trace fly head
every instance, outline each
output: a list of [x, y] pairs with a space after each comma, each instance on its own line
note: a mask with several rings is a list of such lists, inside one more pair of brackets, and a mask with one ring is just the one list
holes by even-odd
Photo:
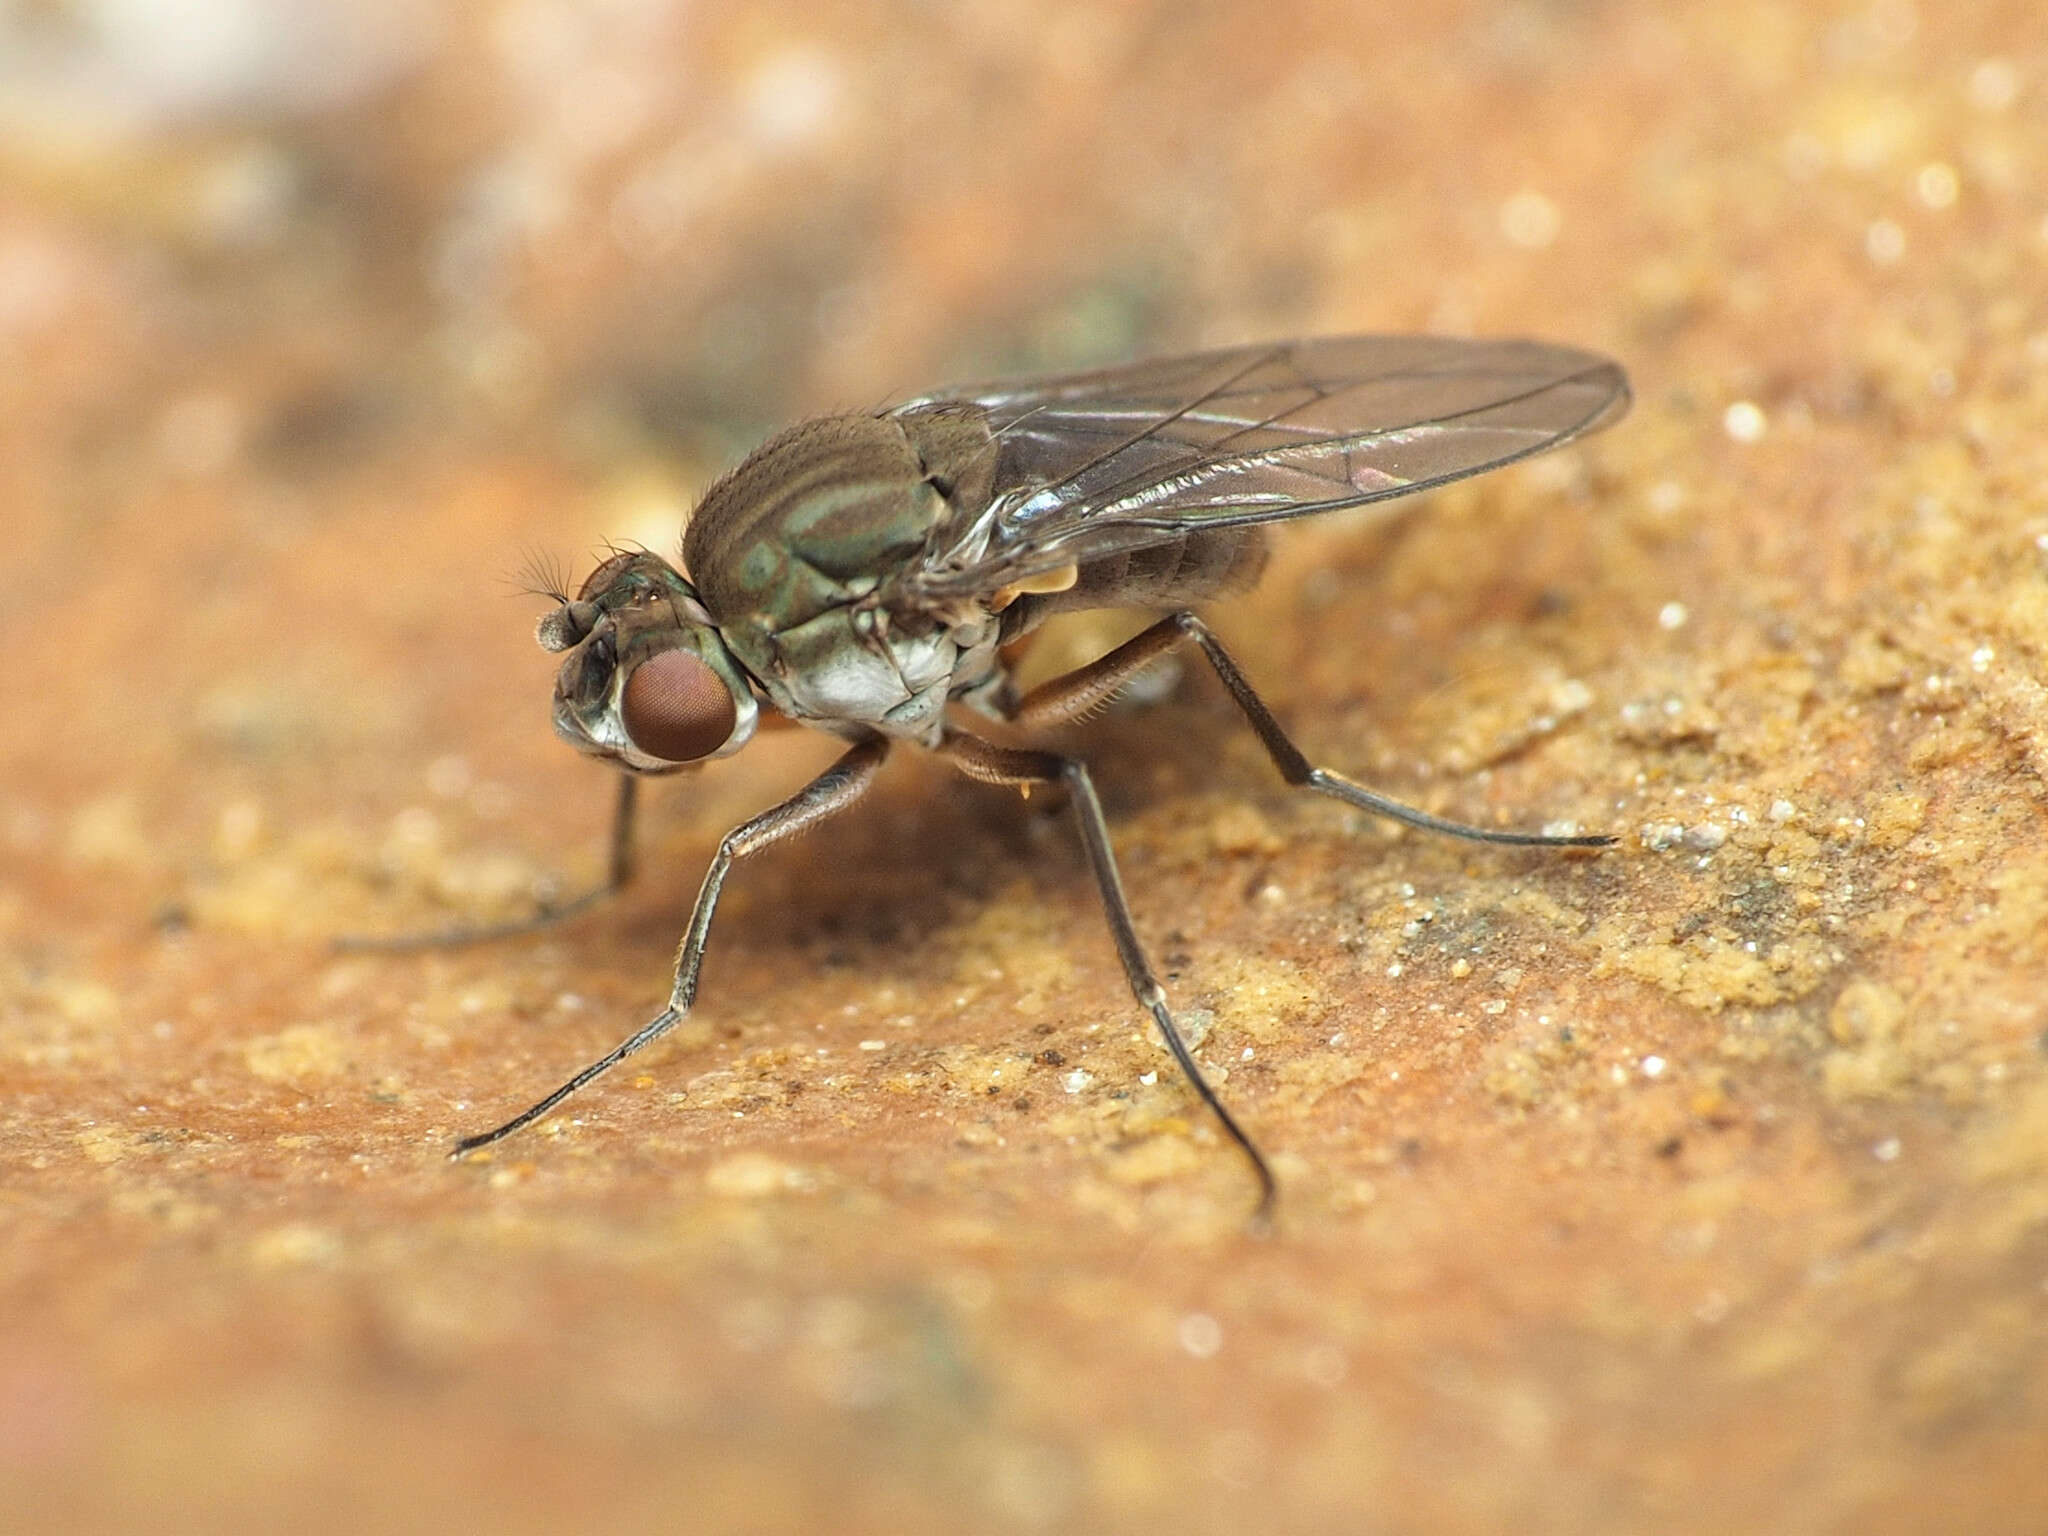
[[758, 722], [759, 706], [745, 672], [730, 653], [688, 579], [659, 557], [640, 550], [611, 555], [588, 577], [574, 600], [564, 602], [540, 621], [535, 637], [545, 650], [564, 654], [554, 693], [553, 722], [557, 734], [579, 750], [640, 773], [664, 773], [738, 751], [750, 739]]

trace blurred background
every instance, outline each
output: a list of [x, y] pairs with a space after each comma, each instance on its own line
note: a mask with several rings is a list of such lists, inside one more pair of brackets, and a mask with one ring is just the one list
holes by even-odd
[[[2037, 1530], [2048, 1397], [2043, 770], [2048, 764], [2048, 24], [2033, 1], [1745, 0], [1715, 6], [1554, 0], [840, 3], [836, 0], [0, 0], [0, 1158], [0, 1522], [13, 1530], [191, 1529], [1234, 1530]], [[1589, 446], [1438, 499], [1410, 536], [1303, 528], [1223, 629], [1318, 756], [1466, 818], [1616, 826], [1624, 854], [1558, 865], [1384, 838], [1284, 795], [1211, 689], [1107, 729], [1099, 760], [1140, 917], [1190, 1006], [1213, 1012], [1237, 1107], [1281, 1153], [1290, 1225], [1249, 1245], [1242, 1179], [1138, 1036], [1067, 833], [905, 767], [856, 826], [763, 862], [721, 917], [704, 1026], [492, 1165], [450, 1171], [439, 1149], [623, 1035], [662, 988], [681, 908], [720, 830], [815, 772], [826, 745], [768, 741], [655, 812], [645, 887], [615, 917], [527, 946], [400, 959], [331, 958], [324, 938], [511, 913], [597, 872], [605, 790], [545, 729], [549, 677], [517, 573], [536, 552], [580, 571], [607, 537], [669, 549], [705, 483], [782, 421], [981, 378], [1259, 338], [1365, 330], [1542, 335], [1620, 358], [1639, 389], [1634, 415]]]

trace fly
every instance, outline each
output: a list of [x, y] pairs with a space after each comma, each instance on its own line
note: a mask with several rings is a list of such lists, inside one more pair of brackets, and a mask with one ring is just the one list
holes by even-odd
[[[1030, 731], [1082, 717], [1166, 653], [1191, 645], [1211, 666], [1286, 782], [1417, 828], [1495, 844], [1604, 848], [1612, 837], [1502, 831], [1461, 824], [1398, 803], [1304, 757], [1192, 605], [1249, 588], [1264, 565], [1264, 524], [1403, 497], [1543, 452], [1618, 419], [1630, 398], [1621, 368], [1587, 352], [1533, 341], [1369, 336], [1238, 347], [1096, 371], [946, 390], [885, 411], [808, 420], [772, 439], [710, 488], [685, 529], [679, 566], [648, 551], [616, 552], [538, 623], [539, 644], [563, 657], [554, 691], [553, 727], [572, 746], [622, 769], [606, 884], [540, 919], [554, 922], [614, 893], [629, 879], [636, 780], [737, 754], [771, 713], [844, 738], [846, 751], [803, 790], [728, 832], [710, 863], [683, 934], [667, 1005], [637, 1032], [506, 1123], [457, 1142], [457, 1158], [511, 1135], [677, 1025], [691, 1009], [717, 900], [735, 864], [854, 805], [897, 742], [934, 750], [970, 779], [1004, 787], [1064, 787], [1128, 984], [1190, 1086], [1249, 1163], [1259, 1185], [1258, 1218], [1269, 1215], [1277, 1189], [1268, 1161], [1196, 1064], [1131, 919], [1099, 798], [1081, 760], [983, 740], [959, 718], [970, 710]], [[1110, 606], [1153, 608], [1158, 622], [1088, 665], [1022, 693], [1010, 681], [1013, 646], [1053, 613]], [[530, 923], [451, 937], [486, 937], [538, 926]]]

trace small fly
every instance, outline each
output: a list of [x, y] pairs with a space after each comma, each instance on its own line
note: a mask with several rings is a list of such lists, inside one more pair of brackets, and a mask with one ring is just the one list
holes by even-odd
[[[456, 1158], [511, 1135], [677, 1025], [692, 1008], [714, 911], [735, 864], [852, 806], [899, 741], [935, 751], [968, 777], [991, 785], [1064, 787], [1128, 983], [1190, 1086], [1248, 1161], [1259, 1183], [1258, 1218], [1271, 1212], [1277, 1186], [1264, 1154], [1203, 1077], [1130, 917], [1099, 798], [1079, 759], [988, 742], [961, 722], [968, 710], [1029, 730], [1083, 717], [1169, 651], [1192, 645], [1211, 666], [1286, 781], [1413, 827], [1491, 843], [1597, 849], [1611, 837], [1504, 832], [1456, 823], [1398, 803], [1304, 757], [1192, 605], [1249, 588], [1265, 563], [1264, 524], [1403, 497], [1532, 456], [1615, 421], [1630, 401], [1622, 369], [1588, 352], [1532, 341], [1370, 336], [1240, 347], [1033, 380], [964, 386], [873, 414], [827, 415], [777, 435], [709, 489], [684, 531], [681, 568], [647, 551], [614, 553], [538, 624], [539, 644], [564, 656], [554, 691], [553, 727], [570, 745], [622, 769], [606, 884], [541, 919], [554, 922], [613, 893], [629, 879], [636, 780], [739, 753], [769, 712], [843, 738], [846, 752], [801, 791], [728, 832], [710, 863], [682, 938], [667, 1006], [633, 1035], [509, 1121], [457, 1143]], [[1162, 612], [1151, 627], [1082, 668], [1021, 693], [1010, 677], [1019, 642], [1055, 613], [1114, 606]]]

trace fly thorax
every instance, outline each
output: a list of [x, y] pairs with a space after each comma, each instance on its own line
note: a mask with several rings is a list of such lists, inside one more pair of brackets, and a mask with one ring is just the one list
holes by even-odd
[[726, 642], [780, 711], [800, 719], [859, 724], [905, 737], [932, 738], [962, 668], [987, 670], [996, 627], [986, 614], [948, 615], [892, 610], [882, 601], [892, 579], [923, 554], [934, 529], [953, 511], [944, 490], [900, 424], [887, 418], [842, 415], [807, 423], [773, 440], [708, 491], [687, 530], [686, 559], [693, 579]]
[[876, 603], [857, 602], [827, 611], [806, 622], [778, 630], [741, 625], [726, 635], [777, 709], [798, 719], [862, 724], [892, 735], [927, 741], [936, 740], [946, 702], [955, 693], [982, 681], [993, 668], [998, 624], [988, 617], [966, 625], [907, 624]]

